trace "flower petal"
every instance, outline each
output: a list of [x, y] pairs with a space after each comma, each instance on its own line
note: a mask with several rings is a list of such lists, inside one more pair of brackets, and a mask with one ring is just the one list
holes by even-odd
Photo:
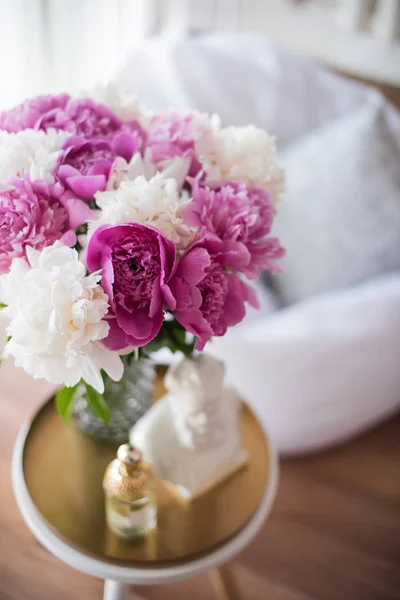
[[136, 339], [145, 339], [150, 335], [152, 328], [152, 320], [145, 311], [138, 312], [133, 314], [124, 309], [121, 305], [116, 305], [116, 315], [118, 323], [123, 330], [130, 336]]
[[122, 132], [116, 135], [113, 139], [112, 144], [112, 148], [115, 154], [124, 158], [128, 163], [138, 148], [137, 142], [132, 135]]
[[103, 174], [101, 175], [93, 175], [68, 177], [67, 181], [68, 185], [75, 194], [79, 197], [86, 200], [92, 200], [96, 192], [102, 191], [106, 189], [107, 180], [105, 175]]
[[173, 313], [177, 321], [189, 332], [198, 338], [196, 345], [196, 349], [203, 350], [205, 345], [212, 335], [213, 332], [210, 326], [203, 317], [201, 311], [198, 309], [194, 308], [186, 311], [177, 311]]
[[61, 242], [67, 246], [70, 247], [74, 246], [76, 243], [77, 239], [76, 235], [74, 231], [70, 230], [61, 236], [60, 241]]
[[211, 263], [210, 255], [205, 248], [197, 247], [188, 252], [181, 260], [179, 264], [179, 276], [186, 280], [191, 285], [196, 285], [204, 278], [205, 270]]
[[72, 195], [71, 192], [66, 192], [61, 196], [60, 200], [66, 210], [68, 214], [70, 227], [73, 229], [75, 229], [81, 225], [93, 219], [93, 212], [87, 204], [81, 200]]

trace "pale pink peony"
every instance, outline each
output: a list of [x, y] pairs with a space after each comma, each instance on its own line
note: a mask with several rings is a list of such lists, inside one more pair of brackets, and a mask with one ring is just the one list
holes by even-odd
[[36, 125], [42, 117], [52, 111], [64, 109], [70, 97], [68, 94], [62, 94], [55, 96], [47, 95], [35, 97], [27, 100], [14, 108], [0, 113], [0, 128], [12, 133], [31, 128], [37, 128]]
[[49, 186], [43, 181], [30, 181], [29, 176], [22, 179], [12, 179], [5, 189], [0, 191], [0, 273], [6, 272], [9, 268], [13, 259], [19, 257], [26, 258], [26, 247], [31, 247], [40, 250], [58, 240], [69, 246], [73, 246], [76, 242], [75, 228], [87, 221], [90, 217], [91, 211], [83, 202], [64, 194], [64, 188], [58, 183]]
[[40, 96], [30, 99], [10, 110], [0, 113], [0, 128], [9, 132], [17, 132], [29, 128], [47, 130], [51, 128], [68, 132], [91, 139], [103, 139], [112, 137], [121, 132], [129, 133], [134, 139], [138, 150], [142, 147], [145, 137], [145, 133], [138, 121], [134, 119], [124, 122], [106, 105], [94, 102], [91, 98], [71, 99], [68, 94], [61, 94], [56, 96]]
[[76, 136], [69, 137], [64, 145], [64, 149], [58, 161], [56, 169], [57, 178], [80, 198], [87, 200], [93, 199], [96, 192], [105, 190], [115, 160], [119, 156], [129, 162], [137, 148], [137, 143], [134, 137], [127, 133], [121, 132], [116, 134], [113, 138], [100, 140], [89, 140]]
[[187, 207], [185, 214], [185, 220], [188, 225], [202, 228], [209, 234], [213, 234], [226, 243], [234, 241], [244, 246], [249, 255], [248, 264], [244, 265], [241, 270], [248, 278], [256, 278], [259, 270], [280, 270], [272, 261], [283, 257], [285, 253], [277, 238], [265, 237], [270, 233], [275, 213], [268, 191], [255, 186], [251, 187], [243, 183], [231, 182], [215, 188], [200, 186], [198, 181], [191, 179], [193, 200]]
[[151, 149], [154, 162], [159, 164], [177, 157], [190, 157], [191, 163], [189, 174], [194, 176], [198, 173], [200, 166], [195, 153], [195, 144], [198, 139], [209, 134], [209, 131], [200, 115], [193, 113], [181, 113], [173, 111], [153, 116], [150, 121], [148, 130], [147, 147]]
[[60, 108], [56, 108], [43, 115], [37, 122], [35, 126], [40, 129], [46, 130], [52, 128], [64, 130], [76, 135], [84, 137], [88, 139], [107, 139], [114, 136], [121, 131], [128, 133], [133, 136], [139, 149], [141, 148], [145, 135], [144, 131], [136, 119], [126, 122], [122, 122], [110, 108], [102, 104], [97, 103], [88, 97], [83, 99], [73, 99], [68, 102], [65, 107]]
[[249, 287], [237, 276], [232, 273], [229, 269], [240, 269], [243, 263], [243, 255], [233, 247], [228, 251], [221, 240], [204, 239], [197, 242], [188, 250], [179, 263], [175, 275], [169, 283], [168, 289], [169, 293], [165, 295], [168, 308], [172, 311], [177, 321], [188, 331], [197, 337], [196, 349], [202, 350], [211, 336], [223, 336], [226, 332], [227, 328], [241, 322], [245, 315], [245, 302], [249, 302], [252, 306], [257, 307], [258, 303], [253, 290]]

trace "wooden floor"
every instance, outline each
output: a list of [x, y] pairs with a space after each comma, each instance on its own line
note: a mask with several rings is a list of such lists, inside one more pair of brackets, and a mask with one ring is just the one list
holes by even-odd
[[[313, 457], [283, 461], [280, 488], [273, 513], [259, 536], [235, 563], [237, 576], [242, 587], [244, 600], [400, 600], [400, 415], [377, 429], [342, 447]], [[76, 572], [48, 554], [35, 540], [24, 524], [14, 501], [10, 477], [10, 462], [13, 444], [19, 427], [50, 391], [47, 385], [32, 381], [22, 372], [5, 363], [0, 372], [0, 600], [93, 600], [102, 598], [102, 582]], [[213, 598], [209, 577], [201, 576], [196, 579], [168, 586], [136, 589], [136, 597], [161, 600], [207, 600]]]

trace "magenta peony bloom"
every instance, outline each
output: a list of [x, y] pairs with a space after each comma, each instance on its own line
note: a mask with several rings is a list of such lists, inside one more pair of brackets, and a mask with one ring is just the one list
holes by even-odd
[[199, 172], [201, 166], [195, 155], [195, 142], [201, 137], [208, 134], [207, 130], [199, 121], [199, 117], [193, 113], [188, 113], [185, 115], [175, 112], [171, 112], [158, 115], [156, 115], [151, 118], [148, 130], [147, 146], [152, 150], [153, 159], [155, 163], [162, 163], [163, 161], [170, 160], [176, 157], [187, 157], [191, 158], [191, 165], [189, 174], [193, 176]]
[[0, 128], [12, 133], [31, 128], [35, 128], [36, 124], [43, 115], [52, 111], [64, 109], [70, 97], [68, 94], [61, 94], [56, 96], [50, 96], [52, 95], [34, 97], [26, 101], [12, 109], [0, 113]]
[[108, 296], [112, 314], [109, 320], [110, 332], [104, 343], [110, 350], [120, 350], [129, 346], [141, 347], [151, 341], [157, 334], [162, 324], [164, 316], [163, 306], [165, 294], [169, 292], [168, 283], [175, 270], [176, 249], [174, 244], [152, 227], [134, 223], [112, 226], [103, 226], [97, 229], [90, 240], [87, 250], [87, 264], [90, 271], [103, 270], [101, 283]]
[[79, 197], [86, 200], [93, 199], [95, 193], [106, 189], [107, 182], [114, 162], [117, 156], [122, 156], [128, 163], [137, 149], [137, 142], [135, 138], [127, 133], [122, 132], [117, 134], [110, 140], [89, 140], [75, 136], [68, 138], [64, 146], [64, 150], [58, 162], [56, 173], [57, 177], [66, 187], [70, 189]]
[[91, 213], [88, 207], [82, 202], [64, 194], [64, 188], [58, 183], [49, 186], [43, 181], [32, 181], [27, 177], [23, 179], [13, 178], [5, 190], [0, 190], [0, 273], [7, 272], [14, 257], [25, 257], [26, 246], [30, 246], [38, 250], [50, 245], [59, 239], [68, 246], [73, 246], [76, 242], [75, 228], [87, 221]]
[[75, 135], [82, 136], [90, 140], [97, 139], [106, 139], [114, 136], [118, 133], [123, 131], [132, 135], [135, 139], [138, 150], [142, 146], [145, 135], [143, 129], [137, 121], [122, 122], [110, 108], [102, 104], [97, 103], [90, 99], [72, 99], [62, 108], [56, 108], [43, 115], [36, 123], [35, 128], [46, 130], [50, 128], [68, 131]]
[[211, 336], [223, 336], [226, 332], [227, 328], [240, 322], [245, 317], [245, 302], [249, 302], [253, 306], [257, 308], [258, 304], [254, 291], [239, 278], [228, 270], [227, 266], [237, 269], [243, 262], [243, 256], [234, 250], [227, 252], [222, 241], [218, 240], [204, 239], [195, 243], [188, 250], [179, 263], [175, 275], [170, 282], [168, 291], [165, 295], [167, 306], [173, 313], [177, 321], [188, 331], [198, 338], [196, 348], [201, 351]]
[[188, 225], [203, 228], [209, 233], [214, 234], [224, 241], [234, 241], [243, 245], [249, 254], [249, 261], [241, 270], [248, 278], [256, 278], [260, 270], [280, 270], [271, 261], [282, 258], [285, 253], [277, 238], [268, 238], [264, 237], [270, 232], [275, 212], [268, 191], [257, 187], [249, 187], [243, 183], [227, 183], [215, 189], [208, 187], [201, 187], [197, 180], [191, 180], [193, 200], [188, 206], [185, 213], [185, 220]]

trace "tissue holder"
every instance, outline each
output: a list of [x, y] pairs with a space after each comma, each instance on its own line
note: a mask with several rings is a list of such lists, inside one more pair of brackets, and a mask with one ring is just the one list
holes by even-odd
[[191, 500], [199, 496], [246, 464], [248, 457], [242, 445], [239, 425], [241, 402], [234, 390], [223, 385], [225, 369], [223, 363], [205, 354], [189, 358], [184, 358], [177, 364], [170, 367], [165, 377], [167, 392], [133, 427], [130, 434], [130, 443], [142, 452], [144, 460], [150, 463], [157, 478], [169, 482], [174, 485], [178, 494], [186, 500]]

